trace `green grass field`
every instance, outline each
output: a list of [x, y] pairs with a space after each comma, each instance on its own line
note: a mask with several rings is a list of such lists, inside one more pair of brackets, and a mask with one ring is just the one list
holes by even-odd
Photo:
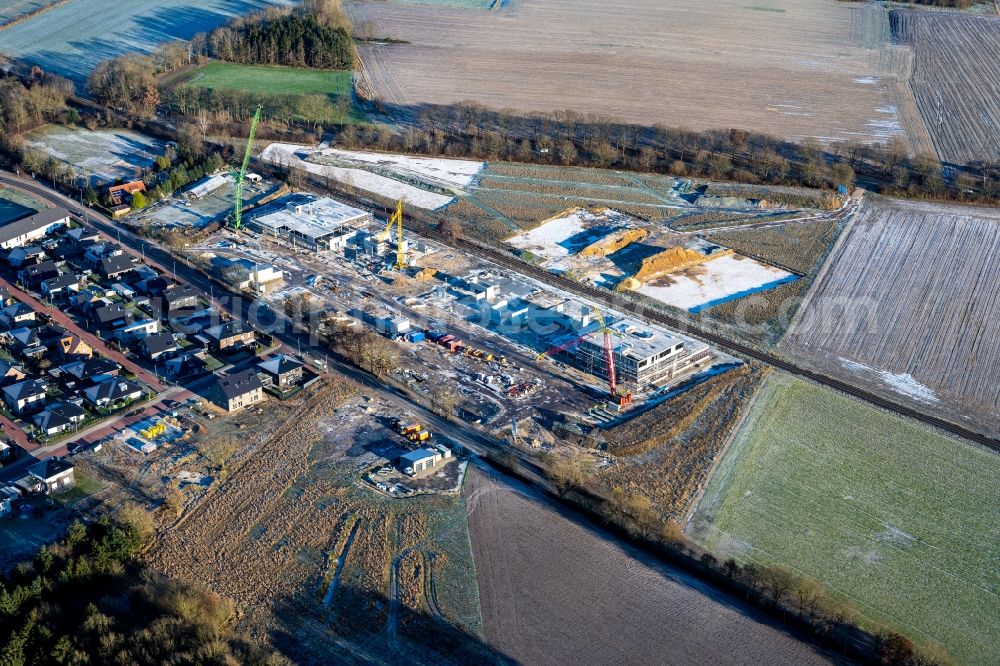
[[964, 664], [994, 663], [1000, 651], [1000, 455], [949, 437], [934, 430], [878, 410], [833, 391], [779, 374], [767, 380], [747, 421], [710, 481], [692, 526], [692, 534], [718, 555], [771, 564], [780, 563], [820, 580], [835, 592], [854, 600], [865, 620], [897, 627], [918, 640], [930, 638], [941, 643]]
[[236, 89], [253, 93], [298, 95], [307, 94], [324, 94], [336, 96], [350, 95], [351, 89], [351, 71], [333, 71], [271, 66], [246, 65], [218, 62], [211, 62], [195, 70], [192, 76], [185, 81], [186, 85], [219, 89]]
[[[363, 115], [352, 101], [352, 72], [288, 67], [236, 64], [216, 61], [208, 63], [191, 71], [185, 72], [176, 82], [187, 86], [208, 88], [218, 90], [239, 90], [263, 96], [280, 96], [325, 95], [333, 103], [346, 99], [350, 106], [349, 120], [356, 122], [363, 120]], [[328, 118], [312, 117], [306, 113], [305, 118], [309, 120], [328, 120]], [[175, 83], [168, 79], [166, 83]]]

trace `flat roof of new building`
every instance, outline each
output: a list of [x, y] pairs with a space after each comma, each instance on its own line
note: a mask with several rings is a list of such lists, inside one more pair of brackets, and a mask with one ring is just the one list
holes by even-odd
[[[634, 320], [626, 319], [618, 319], [613, 321], [608, 321], [608, 327], [613, 331], [612, 342], [615, 353], [638, 360], [643, 360], [671, 350], [678, 344], [684, 346], [690, 342], [685, 339]], [[598, 322], [592, 322], [586, 330], [590, 331], [583, 336], [585, 340], [591, 344], [603, 348], [604, 342], [603, 333]]]
[[303, 193], [297, 193], [270, 203], [246, 221], [275, 232], [294, 233], [299, 236], [316, 240], [343, 231], [347, 231], [367, 224], [371, 216], [368, 212], [353, 207], [328, 197], [319, 198]]

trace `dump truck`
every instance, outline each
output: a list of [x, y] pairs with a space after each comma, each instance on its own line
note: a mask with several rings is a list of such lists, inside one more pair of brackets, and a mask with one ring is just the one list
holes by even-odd
[[423, 430], [416, 432], [412, 432], [407, 435], [408, 439], [413, 442], [423, 442], [429, 440], [431, 437], [431, 433], [425, 430]]
[[410, 424], [401, 423], [399, 426], [399, 433], [404, 436], [409, 436], [422, 430], [421, 424], [415, 422]]

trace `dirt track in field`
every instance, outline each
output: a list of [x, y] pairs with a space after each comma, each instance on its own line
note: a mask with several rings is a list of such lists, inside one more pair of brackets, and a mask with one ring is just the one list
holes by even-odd
[[[493, 12], [387, 2], [361, 2], [348, 5], [356, 23], [371, 22], [377, 35], [404, 40], [409, 44], [366, 45], [360, 48], [365, 72], [380, 98], [391, 104], [452, 103], [467, 100], [520, 111], [557, 111], [569, 109], [582, 114], [601, 114], [629, 121], [704, 129], [743, 127], [793, 139], [803, 138], [876, 140], [904, 133], [900, 122], [920, 122], [907, 83], [912, 57], [907, 47], [891, 45], [888, 14], [878, 6], [817, 0], [769, 0], [754, 6], [732, 0], [695, 3], [678, 0], [632, 0], [626, 4], [598, 0], [525, 0]], [[918, 127], [913, 133], [921, 143], [927, 132]]]
[[830, 658], [775, 628], [742, 604], [659, 564], [646, 564], [602, 533], [590, 531], [524, 493], [533, 491], [474, 469], [468, 482], [466, 499], [470, 512], [470, 527], [487, 641], [495, 648], [523, 664], [621, 663], [625, 654], [630, 664], [830, 664]]

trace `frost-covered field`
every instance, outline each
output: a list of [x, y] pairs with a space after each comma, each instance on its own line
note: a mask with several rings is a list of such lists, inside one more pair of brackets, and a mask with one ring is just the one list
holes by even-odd
[[[261, 155], [261, 159], [279, 166], [303, 170], [316, 175], [334, 180], [342, 184], [358, 188], [391, 200], [402, 199], [411, 205], [426, 209], [437, 209], [451, 202], [453, 197], [432, 192], [401, 181], [363, 169], [320, 164], [306, 160], [314, 151], [312, 147], [302, 145], [273, 143], [266, 147]], [[428, 169], [430, 165], [424, 164], [414, 168]], [[421, 162], [435, 162], [439, 160], [426, 160], [418, 158]], [[364, 160], [356, 160], [360, 167]], [[371, 161], [365, 165], [371, 166]]]
[[838, 594], [851, 598], [863, 618], [892, 625], [917, 638], [929, 638], [944, 643], [961, 664], [992, 664], [1000, 650], [1000, 572], [1000, 456], [820, 386], [777, 373], [765, 383], [749, 417], [709, 481], [691, 529], [718, 557], [789, 566], [799, 573], [817, 578]]
[[550, 220], [531, 230], [509, 238], [506, 242], [512, 246], [543, 258], [547, 267], [553, 268], [552, 262], [576, 253], [591, 244], [603, 238], [614, 231], [634, 224], [635, 220], [623, 214], [608, 210], [598, 212], [582, 209], [577, 209]]
[[56, 126], [49, 126], [28, 134], [26, 145], [42, 152], [71, 167], [78, 176], [88, 176], [95, 185], [111, 183], [119, 178], [130, 179], [141, 177], [143, 170], [153, 167], [155, 157], [164, 154], [165, 145], [156, 139], [127, 130], [88, 130], [83, 128]]
[[322, 163], [327, 162], [337, 165], [344, 163], [362, 166], [375, 166], [399, 174], [400, 176], [425, 180], [445, 186], [465, 187], [470, 184], [478, 173], [484, 168], [485, 164], [480, 161], [435, 158], [337, 149], [325, 149], [313, 155], [311, 160]]
[[1000, 210], [871, 199], [865, 203], [853, 225], [834, 250], [781, 346], [785, 349], [837, 372], [929, 404], [995, 433], [1000, 427], [995, 415], [1000, 409], [1000, 327]]
[[722, 303], [766, 290], [797, 279], [795, 275], [783, 270], [740, 255], [726, 255], [682, 271], [669, 274], [644, 285], [637, 290], [641, 294], [670, 305], [696, 313]]
[[197, 33], [210, 30], [232, 17], [271, 6], [292, 4], [286, 0], [126, 0], [73, 0], [0, 32], [0, 53], [36, 64], [46, 70], [72, 79], [81, 87], [87, 76], [100, 61], [130, 52], [147, 52], [164, 42], [179, 39], [189, 39]]

